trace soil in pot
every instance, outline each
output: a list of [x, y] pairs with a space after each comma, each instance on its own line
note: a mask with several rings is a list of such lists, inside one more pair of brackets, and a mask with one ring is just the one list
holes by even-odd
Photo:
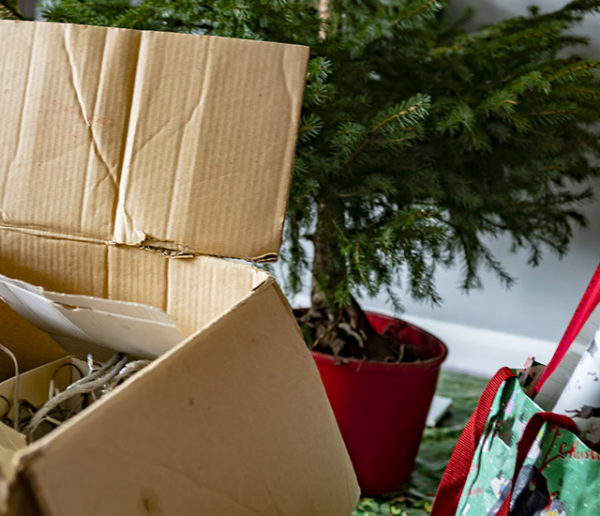
[[294, 310], [308, 346], [312, 351], [333, 355], [340, 363], [349, 358], [377, 362], [395, 363], [419, 361], [430, 357], [429, 351], [413, 345], [413, 339], [404, 339], [405, 323], [399, 319], [389, 318], [385, 321], [367, 316], [353, 298], [349, 305], [334, 311], [328, 305], [316, 303], [309, 309]]

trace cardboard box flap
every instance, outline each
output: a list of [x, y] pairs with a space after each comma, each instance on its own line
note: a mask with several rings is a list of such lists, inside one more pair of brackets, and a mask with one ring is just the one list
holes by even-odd
[[20, 280], [13, 279], [0, 274], [0, 298], [16, 312], [35, 326], [48, 334], [70, 354], [83, 357], [92, 351], [97, 359], [106, 360], [116, 352], [121, 352], [137, 358], [154, 359], [181, 342], [184, 338], [169, 315], [157, 308], [139, 303], [126, 302], [96, 297], [53, 292]]
[[308, 50], [300, 46], [202, 36], [44, 23], [4, 21], [0, 23], [0, 73], [3, 78], [0, 94], [0, 217], [3, 225], [51, 234], [133, 245], [148, 245], [212, 255], [256, 259], [278, 255], [292, 166]]
[[282, 293], [273, 281], [267, 281], [234, 308], [121, 386], [48, 436], [19, 453], [19, 471], [30, 479], [45, 516], [164, 515], [240, 515], [331, 516], [351, 514], [360, 493], [354, 472], [314, 361], [307, 350], [288, 304], [282, 303]]

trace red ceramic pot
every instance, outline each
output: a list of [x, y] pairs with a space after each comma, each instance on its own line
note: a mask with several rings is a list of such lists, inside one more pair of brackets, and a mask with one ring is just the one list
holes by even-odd
[[368, 317], [375, 330], [381, 333], [389, 326], [393, 335], [411, 347], [419, 361], [395, 364], [353, 360], [337, 365], [332, 356], [313, 351], [314, 357], [359, 481], [363, 494], [377, 495], [396, 490], [407, 480], [412, 472], [439, 374], [440, 367], [447, 354], [447, 348], [438, 338], [408, 323], [383, 315], [368, 313]]

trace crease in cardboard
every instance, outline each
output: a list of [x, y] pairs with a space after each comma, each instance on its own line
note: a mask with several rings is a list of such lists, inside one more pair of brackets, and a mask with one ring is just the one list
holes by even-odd
[[[113, 239], [114, 243], [136, 246], [142, 245], [147, 238], [146, 234], [141, 230], [137, 228], [134, 220], [125, 207], [125, 200], [121, 193], [126, 188], [122, 186], [119, 189], [119, 197], [115, 221], [114, 235]], [[122, 180], [120, 184], [124, 184]]]
[[[109, 163], [102, 151], [92, 123], [87, 111], [82, 90], [81, 82], [71, 47], [71, 27], [67, 26], [64, 32], [63, 45], [71, 71], [71, 82], [80, 111], [81, 116], [88, 129], [93, 150], [105, 169], [107, 175], [102, 179], [110, 178], [113, 185], [116, 185], [116, 179]], [[102, 46], [102, 64], [100, 68], [99, 76], [101, 76], [106, 53], [106, 41], [107, 35], [105, 32], [104, 37], [104, 43]], [[89, 174], [89, 164], [86, 170], [86, 185], [87, 183], [87, 174]], [[82, 217], [85, 212], [82, 208]]]
[[0, 224], [0, 230], [4, 230], [33, 236], [37, 236], [54, 240], [69, 241], [84, 243], [107, 245], [106, 241], [85, 235], [61, 233], [50, 231], [44, 228], [33, 225], [26, 226], [6, 224]]
[[26, 448], [27, 444], [25, 436], [7, 425], [0, 422], [0, 477], [8, 480], [14, 478], [17, 465], [15, 461], [14, 462], [15, 454], [20, 450]]
[[102, 289], [102, 297], [106, 298], [110, 298], [110, 287], [112, 279], [111, 277], [110, 256], [110, 247], [105, 245], [104, 254], [104, 263], [103, 261], [104, 269]]
[[[173, 131], [174, 134], [181, 134], [181, 141], [185, 136], [184, 134], [185, 130], [194, 118], [199, 110], [204, 112], [207, 90], [206, 86], [211, 76], [212, 66], [212, 57], [213, 39], [209, 39], [208, 42], [206, 52], [207, 57], [203, 69], [203, 81], [201, 97], [194, 107], [190, 111], [189, 116], [177, 127]], [[155, 133], [149, 136], [142, 142], [137, 144], [137, 148], [135, 154], [140, 154], [146, 146], [160, 136], [169, 128], [169, 123], [163, 125]], [[174, 182], [178, 181], [176, 177]]]
[[[214, 39], [209, 39], [205, 53], [206, 57], [203, 66], [203, 73], [200, 97], [197, 102], [179, 128], [178, 134], [180, 135], [180, 144], [185, 138], [185, 133], [191, 122], [199, 114], [200, 121], [202, 121], [206, 105], [206, 100], [209, 90], [208, 86], [213, 73], [213, 49]], [[174, 200], [178, 188], [182, 183], [177, 180], [180, 173], [180, 163], [183, 145], [178, 145], [178, 153], [175, 165], [176, 174], [172, 184], [171, 197]], [[171, 202], [167, 218], [166, 231], [168, 236], [172, 232], [175, 202]]]
[[301, 338], [304, 343], [304, 336], [291, 307], [284, 293], [278, 283], [277, 283], [273, 277], [273, 282], [275, 290], [277, 294], [282, 301], [288, 315], [292, 321], [295, 327], [297, 332]]
[[46, 510], [42, 510], [37, 496], [36, 491], [26, 473], [20, 469], [8, 482], [2, 483], [0, 495], [0, 513], [4, 516], [13, 515], [42, 516], [50, 513]]
[[[116, 242], [108, 242], [104, 240], [77, 234], [69, 234], [52, 232], [36, 226], [18, 226], [0, 223], [0, 230], [6, 230], [56, 240], [105, 245], [107, 250], [111, 247], [117, 247], [119, 246], [135, 248], [155, 252], [171, 258], [184, 259], [189, 259], [201, 256], [228, 259], [228, 257], [200, 253], [181, 244], [154, 239], [147, 236], [137, 245], [129, 245]], [[270, 257], [274, 256], [276, 260], [277, 255], [264, 255]], [[260, 258], [252, 261], [260, 261]]]
[[262, 473], [262, 483], [263, 487], [269, 498], [272, 505], [269, 509], [268, 515], [265, 512], [265, 516], [270, 516], [275, 515], [282, 516], [286, 516], [286, 512], [280, 505], [277, 500], [277, 496], [276, 495], [277, 491], [276, 487], [275, 489], [270, 485], [269, 478]]
[[44, 516], [52, 514], [47, 501], [40, 496], [40, 486], [37, 480], [28, 469], [29, 463], [25, 460], [34, 461], [40, 453], [34, 452], [24, 455], [25, 449], [20, 451], [13, 457], [13, 461], [17, 464], [15, 473], [9, 484], [9, 491], [6, 496], [2, 501], [4, 506], [9, 509], [9, 515], [38, 516]]
[[104, 182], [108, 180], [115, 189], [116, 191], [117, 185], [116, 178], [109, 172], [98, 179], [92, 183], [89, 187], [91, 191], [93, 191], [99, 188]]
[[138, 245], [138, 247], [147, 249], [159, 252], [167, 256], [181, 258], [199, 256], [199, 254], [192, 249], [184, 245], [174, 241], [167, 241], [154, 238], [149, 235], [145, 235], [145, 238]]
[[137, 114], [139, 110], [139, 101], [135, 91], [140, 89], [139, 79], [142, 48], [144, 41], [144, 33], [140, 32], [135, 40], [136, 48], [133, 79], [129, 95], [129, 109], [127, 113], [122, 139], [122, 151], [120, 157], [120, 178], [117, 188], [117, 199], [115, 205], [115, 211], [113, 215], [113, 238], [115, 242], [132, 245], [136, 245], [143, 241], [145, 237], [144, 232], [136, 228], [133, 219], [125, 208], [125, 198], [127, 193], [129, 177], [131, 170], [131, 157], [135, 134], [137, 129]]
[[163, 309], [166, 313], [170, 313], [169, 308], [170, 310], [169, 303], [170, 295], [169, 282], [170, 272], [169, 274], [170, 261], [165, 259], [164, 268], [164, 279], [163, 302]]
[[[296, 63], [291, 54], [291, 47], [285, 47], [281, 54], [281, 65], [283, 80], [287, 91], [289, 106], [289, 115], [290, 117], [289, 126], [291, 130], [297, 132], [298, 128], [299, 116], [301, 109], [303, 91], [299, 91], [294, 87], [296, 71], [293, 69]], [[296, 147], [296, 138], [289, 138], [288, 145], [285, 155], [293, 159], [294, 151]], [[292, 149], [290, 153], [290, 145]]]

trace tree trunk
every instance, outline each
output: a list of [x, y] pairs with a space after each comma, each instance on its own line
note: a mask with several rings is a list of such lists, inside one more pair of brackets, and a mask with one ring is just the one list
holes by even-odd
[[[326, 207], [324, 203], [318, 206], [318, 220], [313, 240], [314, 244], [313, 273], [311, 288], [311, 307], [300, 319], [300, 323], [308, 327], [312, 334], [314, 349], [330, 353], [337, 357], [344, 357], [378, 361], [396, 362], [402, 360], [403, 346], [398, 341], [379, 335], [370, 324], [366, 315], [352, 295], [347, 305], [339, 306], [333, 297], [337, 287], [346, 278], [346, 265], [342, 257], [332, 245], [335, 225], [331, 217], [331, 206]], [[329, 216], [324, 215], [326, 208]]]
[[329, 17], [329, 10], [330, 0], [319, 0], [319, 16], [321, 20], [321, 27], [319, 33], [319, 38], [323, 41], [326, 37], [326, 33], [325, 26], [327, 21]]
[[[313, 240], [314, 248], [311, 289], [311, 307], [300, 319], [300, 323], [307, 327], [312, 334], [312, 348], [331, 353], [337, 357], [345, 357], [377, 361], [402, 361], [404, 347], [395, 340], [380, 336], [373, 328], [369, 322], [366, 315], [352, 295], [347, 305], [339, 306], [335, 299], [335, 293], [339, 284], [346, 279], [346, 265], [342, 256], [332, 246], [337, 229], [333, 218], [335, 213], [341, 214], [338, 224], [343, 225], [344, 206], [335, 206], [336, 198], [321, 201], [317, 207], [317, 224]], [[322, 23], [319, 36], [323, 41], [326, 37], [326, 23], [329, 17], [330, 0], [319, 0], [319, 15]]]

